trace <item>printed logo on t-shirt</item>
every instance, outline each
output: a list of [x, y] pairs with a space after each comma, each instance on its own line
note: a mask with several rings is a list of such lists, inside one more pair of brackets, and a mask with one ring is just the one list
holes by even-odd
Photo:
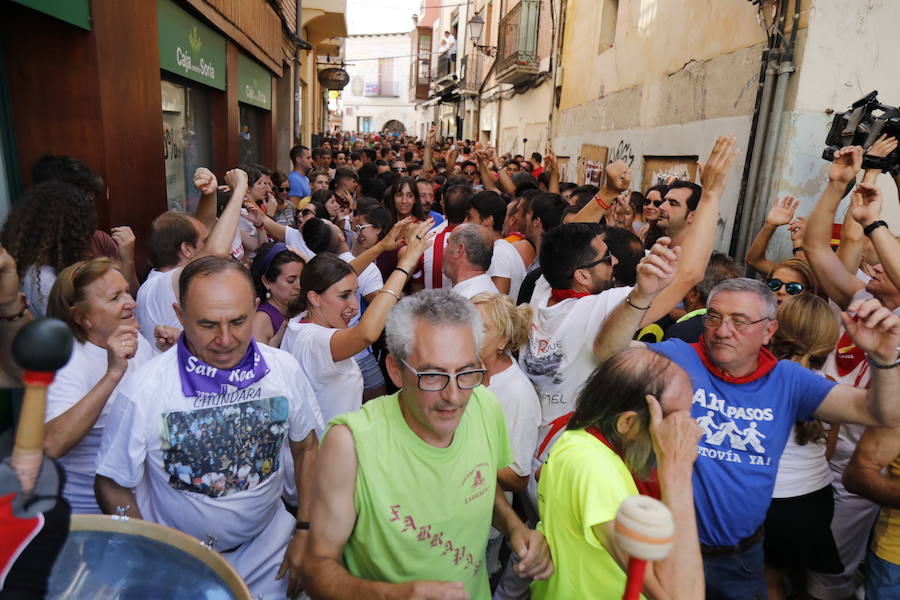
[[[695, 409], [696, 420], [703, 434], [698, 450], [700, 455], [729, 462], [742, 462], [746, 459], [752, 465], [771, 465], [771, 458], [764, 456], [767, 452], [763, 441], [768, 437], [760, 431], [759, 424], [771, 421], [775, 418], [772, 408], [747, 408], [731, 406], [712, 392], [708, 394], [701, 387], [694, 392], [693, 401]], [[704, 414], [695, 408], [700, 407], [707, 409]]]
[[281, 396], [239, 403], [217, 408], [206, 408], [177, 412], [163, 413], [163, 467], [170, 476], [169, 483], [173, 488], [217, 498], [258, 487], [280, 468], [280, 455], [289, 409], [288, 399]]
[[551, 384], [560, 385], [565, 381], [564, 375], [560, 369], [564, 356], [561, 340], [554, 340], [538, 339], [527, 343], [525, 351], [524, 360], [525, 370], [532, 379], [545, 377], [550, 379]]
[[488, 486], [484, 474], [489, 468], [488, 463], [480, 463], [467, 473], [461, 485], [466, 488], [469, 493], [465, 500], [466, 504], [483, 496], [488, 492]]

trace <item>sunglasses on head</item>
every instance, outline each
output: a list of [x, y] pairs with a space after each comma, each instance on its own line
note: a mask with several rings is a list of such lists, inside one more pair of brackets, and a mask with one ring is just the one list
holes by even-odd
[[661, 199], [659, 200], [655, 200], [645, 199], [644, 202], [644, 206], [648, 206], [652, 203], [657, 208], [665, 201]]
[[785, 283], [778, 279], [772, 278], [773, 279], [768, 279], [766, 283], [772, 292], [777, 292], [784, 286], [788, 295], [799, 295], [804, 289], [803, 284], [796, 282]]

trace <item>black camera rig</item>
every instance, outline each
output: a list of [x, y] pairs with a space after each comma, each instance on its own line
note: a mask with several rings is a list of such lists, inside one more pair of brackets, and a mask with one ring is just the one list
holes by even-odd
[[[877, 89], [853, 103], [848, 111], [835, 114], [830, 130], [826, 138], [826, 147], [822, 156], [825, 160], [832, 161], [836, 150], [849, 145], [860, 145], [865, 153], [882, 134], [895, 137], [900, 141], [900, 109], [877, 102]], [[862, 165], [864, 169], [876, 169], [896, 175], [900, 170], [900, 151], [895, 149], [885, 157], [876, 157], [864, 154]]]

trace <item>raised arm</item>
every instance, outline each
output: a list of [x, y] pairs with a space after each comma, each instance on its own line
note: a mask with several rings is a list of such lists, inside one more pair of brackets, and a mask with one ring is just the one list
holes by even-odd
[[642, 318], [662, 289], [669, 285], [675, 275], [679, 259], [680, 249], [669, 249], [670, 238], [664, 237], [658, 240], [648, 255], [641, 260], [637, 267], [637, 283], [625, 301], [618, 305], [607, 317], [594, 339], [593, 350], [596, 358], [601, 363], [611, 356], [628, 347], [635, 333], [640, 326]]
[[[895, 287], [900, 288], [900, 243], [886, 225], [882, 225], [871, 230], [869, 236], [874, 246], [886, 274]], [[873, 185], [861, 183], [853, 193], [851, 210], [853, 218], [863, 227], [869, 227], [874, 223], [880, 221], [882, 205], [882, 197], [880, 189]]]
[[429, 129], [426, 139], [422, 167], [423, 173], [425, 173], [428, 178], [432, 177], [434, 173], [433, 162], [433, 147], [435, 143], [436, 128], [433, 124]]
[[474, 154], [479, 171], [480, 180], [485, 190], [498, 192], [497, 182], [488, 166], [484, 152], [480, 150], [476, 150], [473, 154]]
[[560, 189], [558, 166], [555, 154], [552, 149], [548, 147], [545, 153], [544, 160], [544, 170], [549, 173], [548, 192], [558, 194]]
[[770, 273], [775, 266], [774, 262], [766, 258], [766, 251], [773, 235], [778, 227], [789, 224], [793, 219], [799, 204], [793, 197], [788, 195], [783, 198], [776, 198], [766, 218], [763, 226], [754, 239], [745, 258], [745, 262], [759, 272], [765, 274]]
[[807, 259], [825, 293], [843, 309], [847, 307], [853, 295], [864, 287], [863, 283], [850, 274], [831, 249], [830, 244], [836, 209], [844, 195], [848, 186], [855, 178], [862, 164], [862, 149], [858, 146], [849, 146], [836, 151], [828, 176], [829, 180], [824, 192], [809, 216], [804, 238], [804, 248]]
[[239, 169], [233, 169], [226, 174], [226, 182], [232, 190], [232, 195], [215, 224], [210, 231], [205, 244], [197, 257], [211, 255], [226, 256], [230, 254], [231, 246], [238, 223], [243, 200], [247, 192], [248, 186], [247, 174]]
[[346, 426], [336, 425], [329, 430], [319, 451], [312, 496], [309, 538], [301, 568], [304, 586], [311, 597], [320, 600], [396, 600], [413, 598], [420, 599], [443, 597], [451, 600], [468, 598], [462, 583], [421, 581], [396, 584], [366, 580], [349, 573], [342, 559], [343, 550], [353, 532], [357, 517], [355, 504], [356, 478], [359, 467], [352, 432]]
[[385, 327], [389, 311], [399, 299], [408, 277], [413, 271], [428, 242], [435, 233], [429, 231], [433, 225], [431, 218], [417, 225], [407, 241], [406, 251], [399, 257], [397, 265], [355, 326], [339, 330], [331, 336], [330, 343], [332, 358], [335, 362], [350, 358], [377, 341]]
[[843, 475], [843, 482], [848, 491], [859, 495], [885, 508], [900, 509], [900, 479], [894, 478], [882, 471], [900, 455], [900, 430], [887, 428], [874, 428], [870, 427], [865, 430]]
[[715, 243], [716, 227], [720, 210], [720, 200], [725, 189], [727, 179], [737, 154], [734, 148], [736, 140], [732, 135], [717, 138], [708, 160], [701, 170], [702, 195], [688, 236], [682, 246], [677, 275], [669, 286], [661, 291], [641, 321], [641, 326], [645, 326], [658, 320], [668, 313], [680, 303], [691, 288], [702, 281]]
[[893, 314], [875, 298], [854, 301], [841, 316], [845, 328], [858, 348], [864, 351], [871, 365], [871, 384], [868, 391], [844, 385], [834, 386], [816, 411], [815, 417], [831, 422], [842, 422], [885, 427], [900, 427], [900, 366], [900, 351], [900, 317]]
[[194, 216], [210, 230], [214, 226], [216, 221], [217, 195], [218, 186], [216, 177], [211, 170], [202, 167], [195, 170], [194, 177], [194, 186], [199, 190], [201, 194]]

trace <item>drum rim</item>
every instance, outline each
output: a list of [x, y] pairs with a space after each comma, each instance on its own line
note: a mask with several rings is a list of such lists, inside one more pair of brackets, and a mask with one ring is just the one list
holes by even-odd
[[122, 520], [108, 515], [72, 514], [71, 519], [70, 531], [103, 531], [149, 538], [175, 547], [198, 559], [210, 568], [221, 578], [238, 600], [252, 600], [249, 588], [231, 564], [218, 552], [206, 546], [196, 538], [179, 530], [157, 523], [141, 519], [129, 518]]

